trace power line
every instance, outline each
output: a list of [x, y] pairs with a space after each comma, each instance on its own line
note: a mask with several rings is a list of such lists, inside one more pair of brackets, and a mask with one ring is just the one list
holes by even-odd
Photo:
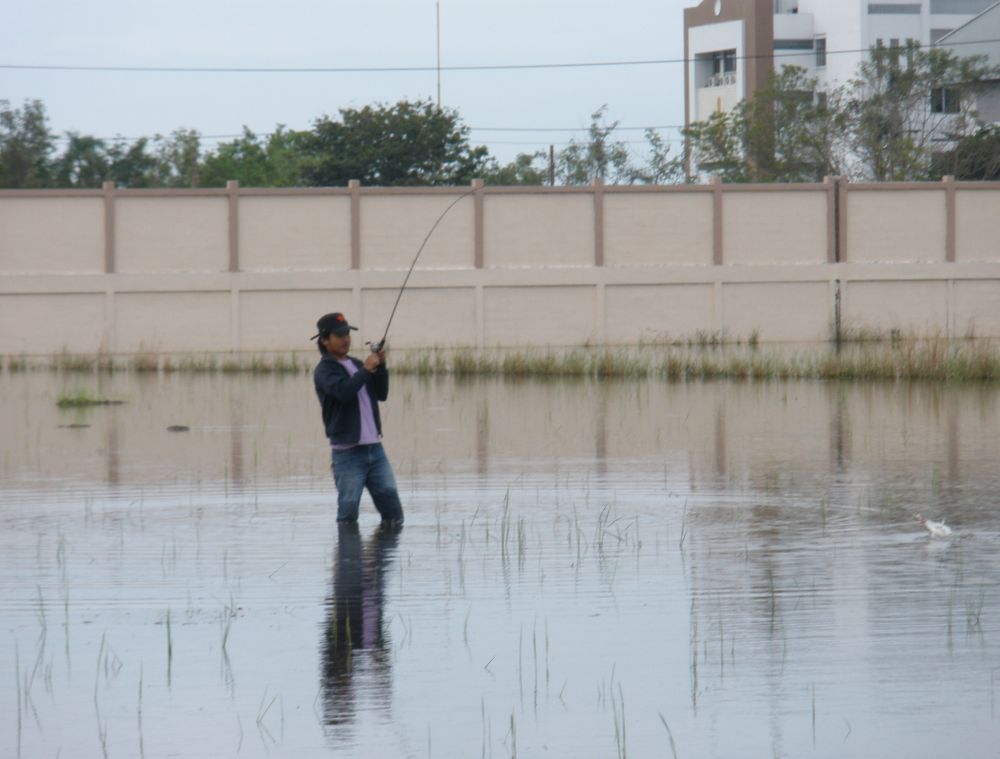
[[379, 67], [208, 67], [68, 65], [48, 64], [0, 64], [0, 69], [17, 70], [91, 72], [162, 73], [291, 74], [314, 73], [422, 73], [439, 71], [473, 71], [609, 67], [655, 65], [683, 62], [683, 59], [555, 63], [547, 64], [498, 64], [443, 66], [405, 66]]
[[[693, 63], [697, 58], [673, 58], [669, 59], [652, 59], [512, 64], [479, 64], [439, 66], [310, 67], [208, 67], [186, 66], [137, 66], [0, 63], [0, 69], [15, 70], [121, 73], [215, 73], [234, 74], [375, 73], [421, 73], [441, 71], [458, 72], [483, 71], [526, 70], [647, 66]], [[810, 54], [808, 49], [780, 53], [734, 56], [734, 60], [751, 60], [797, 58]], [[948, 43], [948, 47], [986, 44], [1000, 42], [1000, 38]], [[867, 48], [827, 50], [826, 55], [867, 53], [876, 48]], [[885, 52], [905, 52], [909, 47], [903, 45], [892, 47], [877, 48]]]
[[[541, 145], [543, 146], [551, 144], [561, 146], [569, 146], [573, 141], [517, 141], [491, 140], [486, 143], [488, 145]], [[614, 144], [641, 145], [648, 145], [648, 142], [639, 140], [615, 140]], [[672, 138], [663, 141], [669, 143], [683, 144], [685, 140], [678, 138]]]
[[[590, 127], [477, 127], [469, 126], [469, 131], [528, 133], [545, 133], [584, 132], [589, 131]], [[111, 137], [94, 137], [90, 135], [78, 135], [105, 142], [114, 142], [146, 140], [169, 139], [170, 135], [157, 135], [129, 136], [118, 135]], [[683, 130], [683, 125], [652, 125], [650, 126], [614, 126], [611, 131]], [[215, 140], [236, 139], [244, 137], [246, 133], [233, 133], [231, 134], [197, 134], [199, 140]], [[535, 144], [535, 142], [526, 141], [508, 142], [500, 140], [488, 140], [489, 144]], [[72, 139], [71, 134], [66, 133], [52, 137], [56, 141], [66, 142]], [[251, 132], [256, 138], [266, 138], [272, 136], [274, 132]]]
[[[479, 127], [469, 126], [470, 131], [524, 132], [565, 132], [588, 131], [591, 127], [543, 127], [539, 128], [533, 127]], [[638, 131], [666, 129], [683, 129], [684, 125], [653, 125], [649, 126], [617, 126], [613, 127], [613, 131]]]

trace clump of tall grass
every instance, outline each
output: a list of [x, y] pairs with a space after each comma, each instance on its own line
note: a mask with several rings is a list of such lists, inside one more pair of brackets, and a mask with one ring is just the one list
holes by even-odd
[[75, 372], [89, 372], [94, 370], [97, 366], [97, 357], [92, 354], [76, 354], [65, 351], [53, 356], [51, 362], [51, 368], [58, 371]]
[[97, 354], [96, 359], [96, 367], [98, 371], [105, 372], [112, 372], [117, 368], [114, 357], [109, 353], [102, 351]]
[[[1000, 343], [985, 340], [933, 338], [920, 339], [860, 330], [853, 335], [858, 342], [798, 351], [761, 348], [757, 342], [721, 347], [708, 332], [692, 345], [663, 344], [614, 348], [532, 349], [516, 350], [438, 349], [402, 351], [389, 362], [394, 373], [425, 376], [536, 378], [627, 379], [657, 378], [673, 382], [721, 379], [748, 381], [802, 379], [874, 381], [888, 380], [965, 381], [992, 382], [1000, 381]], [[291, 374], [312, 370], [313, 358], [297, 353], [253, 355], [240, 353], [167, 355], [145, 349], [115, 362], [108, 354], [81, 356], [64, 352], [49, 358], [49, 367], [68, 371], [117, 370], [205, 373]], [[33, 368], [27, 357], [8, 356], [5, 364], [10, 372]]]
[[458, 377], [482, 374], [490, 374], [495, 373], [495, 367], [490, 367], [489, 372], [483, 365], [483, 359], [471, 352], [458, 352], [452, 358], [450, 372]]
[[286, 356], [276, 356], [271, 361], [270, 370], [275, 373], [284, 373], [291, 374], [301, 372], [311, 368], [307, 362], [301, 362], [295, 354], [289, 354]]
[[572, 375], [578, 372], [580, 367], [576, 358], [564, 365], [559, 357], [548, 354], [541, 355], [518, 353], [508, 353], [502, 357], [499, 366], [499, 371], [501, 375], [518, 377], [529, 376], [563, 376]]
[[940, 337], [926, 341], [910, 340], [899, 341], [888, 349], [850, 351], [827, 355], [813, 361], [813, 376], [823, 379], [836, 380], [910, 380], [991, 382], [1000, 379], [1000, 351], [988, 343], [975, 341], [949, 341]]
[[415, 359], [400, 361], [393, 366], [397, 373], [421, 376], [426, 376], [436, 373], [431, 362], [431, 358], [429, 354], [422, 354]]
[[605, 351], [591, 357], [588, 373], [597, 378], [635, 378], [640, 379], [650, 376], [655, 370], [653, 363], [646, 356], [632, 355], [623, 351]]
[[7, 369], [12, 372], [19, 371], [25, 371], [28, 367], [28, 361], [26, 357], [22, 355], [23, 356], [8, 356], [6, 363]]
[[177, 371], [189, 373], [195, 373], [216, 372], [219, 368], [219, 362], [216, 356], [210, 355], [187, 355], [182, 357], [175, 363], [171, 360], [168, 366], [164, 367], [170, 371]]
[[138, 372], [155, 372], [159, 370], [161, 361], [160, 355], [156, 352], [148, 350], [142, 349], [131, 357], [129, 364], [129, 368]]
[[902, 338], [902, 333], [897, 329], [886, 331], [871, 326], [842, 326], [838, 334], [833, 329], [834, 339], [838, 339], [842, 343], [872, 343], [895, 342]]
[[710, 332], [702, 330], [697, 330], [693, 336], [688, 338], [686, 342], [688, 347], [698, 347], [700, 348], [719, 347], [727, 342], [727, 337], [724, 331], [720, 331]]
[[269, 357], [256, 355], [246, 356], [231, 354], [220, 356], [212, 354], [193, 354], [184, 356], [177, 360], [167, 360], [164, 364], [164, 371], [195, 373], [211, 373], [220, 372], [228, 374], [242, 373], [259, 374], [284, 373], [296, 373], [308, 368], [308, 363], [303, 363], [294, 355]]
[[966, 341], [898, 339], [895, 343], [853, 346], [849, 349], [792, 353], [765, 350], [755, 345], [744, 349], [710, 350], [667, 347], [634, 349], [591, 349], [506, 352], [472, 351], [427, 351], [412, 355], [394, 365], [394, 371], [404, 374], [430, 375], [449, 374], [459, 377], [483, 376], [605, 379], [628, 378], [658, 378], [670, 381], [689, 381], [723, 379], [747, 381], [805, 379], [838, 380], [860, 380], [997, 381], [1000, 377], [1000, 349], [986, 342]]

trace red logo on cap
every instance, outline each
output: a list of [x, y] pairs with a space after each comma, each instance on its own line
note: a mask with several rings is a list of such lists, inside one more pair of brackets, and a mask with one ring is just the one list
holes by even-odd
[[344, 321], [344, 317], [342, 315], [338, 314], [336, 317], [336, 321], [340, 322]]

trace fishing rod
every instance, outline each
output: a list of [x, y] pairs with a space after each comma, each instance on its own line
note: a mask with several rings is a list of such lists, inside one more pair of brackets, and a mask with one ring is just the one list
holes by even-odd
[[385, 344], [393, 318], [409, 279], [421, 254], [436, 228], [450, 211], [456, 205], [463, 199], [476, 192], [476, 188], [464, 192], [447, 206], [443, 212], [436, 219], [424, 238], [415, 255], [400, 289], [398, 293], [381, 339], [375, 342], [366, 342], [373, 353], [380, 353]]

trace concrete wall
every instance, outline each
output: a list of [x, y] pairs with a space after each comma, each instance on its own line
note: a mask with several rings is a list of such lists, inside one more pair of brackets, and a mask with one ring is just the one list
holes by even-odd
[[304, 350], [318, 315], [341, 309], [362, 326], [361, 339], [379, 338], [415, 253], [427, 241], [395, 318], [390, 338], [397, 348], [615, 344], [684, 339], [699, 333], [774, 341], [829, 340], [839, 302], [842, 327], [951, 336], [1000, 336], [1000, 187], [986, 182], [860, 185], [830, 179], [822, 184], [654, 187], [591, 186], [568, 188], [489, 187], [401, 189], [360, 188], [295, 190], [242, 189], [173, 191], [0, 191], [0, 354]]

